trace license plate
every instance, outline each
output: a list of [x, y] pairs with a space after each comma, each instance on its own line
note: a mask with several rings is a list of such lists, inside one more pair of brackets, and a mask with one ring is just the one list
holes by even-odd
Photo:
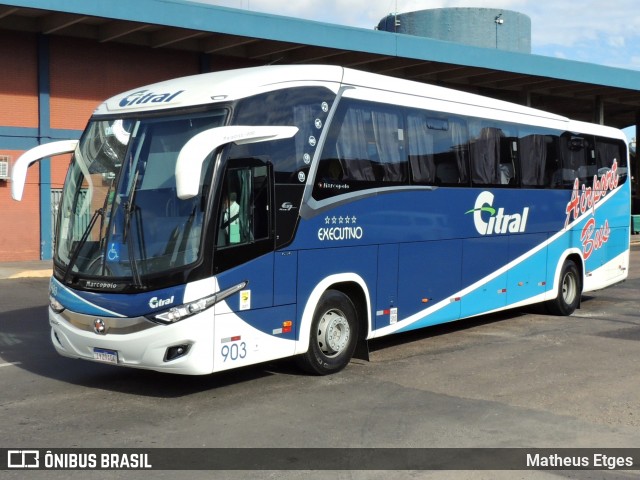
[[94, 348], [93, 353], [93, 358], [98, 361], [106, 363], [114, 364], [118, 364], [118, 355], [117, 351], [99, 348]]

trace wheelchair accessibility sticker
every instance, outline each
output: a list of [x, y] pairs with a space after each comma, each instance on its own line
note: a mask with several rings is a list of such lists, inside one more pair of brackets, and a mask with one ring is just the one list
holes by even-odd
[[116, 243], [111, 243], [107, 251], [107, 260], [113, 262], [117, 262], [120, 258], [120, 245]]

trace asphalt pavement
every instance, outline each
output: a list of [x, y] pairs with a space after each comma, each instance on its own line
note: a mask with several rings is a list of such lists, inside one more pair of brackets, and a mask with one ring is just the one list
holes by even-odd
[[463, 457], [445, 465], [449, 470], [409, 470], [404, 460], [396, 467], [373, 471], [361, 470], [363, 463], [349, 463], [350, 469], [260, 470], [247, 449], [281, 448], [290, 449], [342, 449], [348, 462], [356, 449], [421, 448], [479, 449], [550, 449], [554, 454], [565, 449], [638, 449], [640, 438], [640, 370], [638, 366], [640, 334], [640, 247], [631, 248], [629, 279], [621, 284], [583, 296], [581, 307], [571, 316], [555, 317], [533, 307], [497, 313], [377, 339], [370, 342], [371, 361], [354, 360], [340, 374], [318, 377], [301, 373], [289, 359], [203, 376], [180, 376], [64, 358], [53, 349], [47, 313], [47, 278], [28, 278], [51, 267], [48, 263], [0, 265], [4, 275], [23, 275], [0, 281], [0, 450], [36, 449], [44, 455], [51, 449], [86, 449], [96, 455], [113, 448], [173, 454], [187, 456], [196, 448], [211, 456], [214, 448], [243, 454], [233, 470], [157, 469], [152, 472], [110, 471], [0, 471], [0, 479], [44, 478], [48, 480], [93, 479], [142, 479], [307, 480], [433, 480], [539, 480], [580, 479], [617, 480], [638, 478], [638, 470], [510, 470], [472, 471]]
[[[47, 313], [47, 278], [18, 278], [0, 281], [0, 430], [2, 434], [1, 449], [37, 449], [43, 456], [51, 449], [85, 449], [98, 455], [111, 448], [148, 449], [158, 455], [180, 455], [181, 466], [195, 448], [205, 455], [216, 455], [212, 448], [243, 455], [233, 466], [238, 470], [170, 469], [147, 472], [117, 471], [0, 471], [2, 480], [37, 478], [52, 480], [89, 479], [121, 480], [137, 479], [312, 480], [515, 480], [623, 480], [638, 479], [638, 470], [519, 470], [471, 471], [465, 457], [433, 464], [434, 468], [446, 466], [449, 470], [410, 470], [401, 450], [397, 466], [374, 471], [360, 470], [369, 466], [349, 456], [358, 449], [402, 449], [407, 452], [422, 448], [479, 449], [540, 449], [561, 454], [564, 449], [588, 449], [608, 454], [607, 449], [635, 449], [640, 445], [640, 307], [640, 247], [631, 248], [629, 278], [623, 283], [583, 296], [580, 309], [566, 317], [549, 316], [534, 308], [511, 310], [372, 340], [370, 344], [370, 361], [354, 360], [340, 373], [323, 377], [302, 374], [289, 359], [203, 376], [180, 376], [71, 359], [58, 355], [53, 348]], [[341, 449], [335, 458], [325, 458], [324, 468], [297, 470], [260, 470], [248, 450], [269, 447], [289, 448], [299, 458], [298, 449]], [[336, 470], [334, 461], [348, 461], [350, 469]], [[479, 451], [468, 458], [483, 458]]]

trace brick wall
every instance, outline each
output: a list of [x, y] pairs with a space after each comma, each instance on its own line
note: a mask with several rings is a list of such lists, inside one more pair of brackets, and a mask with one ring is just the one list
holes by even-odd
[[88, 119], [96, 107], [104, 100], [120, 92], [148, 84], [181, 76], [196, 74], [199, 66], [197, 54], [187, 52], [155, 49], [110, 43], [103, 44], [62, 37], [53, 37], [51, 43], [51, 128], [83, 130]]
[[[36, 139], [20, 138], [22, 128], [35, 129], [38, 125], [37, 42], [35, 35], [22, 34], [13, 32], [0, 31], [0, 64], [4, 67], [0, 82], [0, 127], [14, 127], [10, 133], [12, 142], [28, 142]], [[39, 177], [38, 168], [29, 170], [22, 203], [13, 201], [10, 193], [11, 185], [9, 181], [0, 181], [0, 261], [14, 261], [31, 260], [40, 258], [39, 214]], [[10, 159], [10, 168], [22, 151], [9, 148], [7, 138], [0, 135], [0, 155], [8, 155]]]
[[[198, 73], [199, 61], [197, 53], [149, 48], [115, 43], [101, 43], [83, 39], [51, 36], [49, 40], [50, 68], [50, 118], [48, 122], [56, 137], [56, 130], [82, 130], [96, 107], [105, 99], [122, 91], [171, 78]], [[0, 62], [4, 70], [0, 80], [0, 155], [10, 155], [14, 162], [23, 151], [8, 147], [9, 141], [36, 145], [38, 121], [38, 52], [36, 35], [0, 30]], [[35, 164], [29, 169], [22, 203], [13, 201], [10, 195], [10, 182], [0, 181], [0, 262], [40, 259], [40, 181], [38, 168]], [[66, 174], [70, 156], [55, 157], [51, 162], [51, 188], [61, 188]], [[10, 132], [4, 127], [13, 127]]]
[[[39, 214], [40, 210], [39, 199], [39, 172], [37, 167], [29, 169], [22, 202], [16, 202], [11, 199], [11, 184], [7, 181], [0, 181], [0, 262], [40, 259], [40, 238], [39, 233], [40, 225]], [[9, 155], [14, 162], [22, 152], [0, 149], [0, 155]]]
[[0, 75], [0, 127], [38, 127], [38, 90], [37, 67], [37, 45], [36, 36], [0, 31], [0, 61], [3, 71]]

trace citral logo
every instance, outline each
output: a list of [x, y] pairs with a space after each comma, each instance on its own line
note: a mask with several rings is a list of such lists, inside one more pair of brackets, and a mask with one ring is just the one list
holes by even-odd
[[512, 233], [521, 233], [525, 231], [529, 211], [529, 207], [524, 207], [522, 213], [517, 213], [505, 214], [503, 207], [497, 209], [493, 207], [494, 195], [488, 191], [483, 191], [478, 196], [476, 200], [474, 209], [468, 210], [465, 214], [473, 213], [475, 227], [479, 234], [484, 235]]
[[126, 107], [150, 103], [154, 104], [161, 103], [169, 103], [175, 99], [179, 95], [185, 91], [183, 89], [176, 92], [156, 93], [146, 90], [140, 90], [129, 95], [119, 102], [119, 107]]
[[174, 303], [174, 298], [173, 294], [170, 298], [162, 299], [157, 298], [159, 297], [154, 297], [150, 299], [148, 304], [150, 308], [155, 309], [161, 307], [170, 305]]

